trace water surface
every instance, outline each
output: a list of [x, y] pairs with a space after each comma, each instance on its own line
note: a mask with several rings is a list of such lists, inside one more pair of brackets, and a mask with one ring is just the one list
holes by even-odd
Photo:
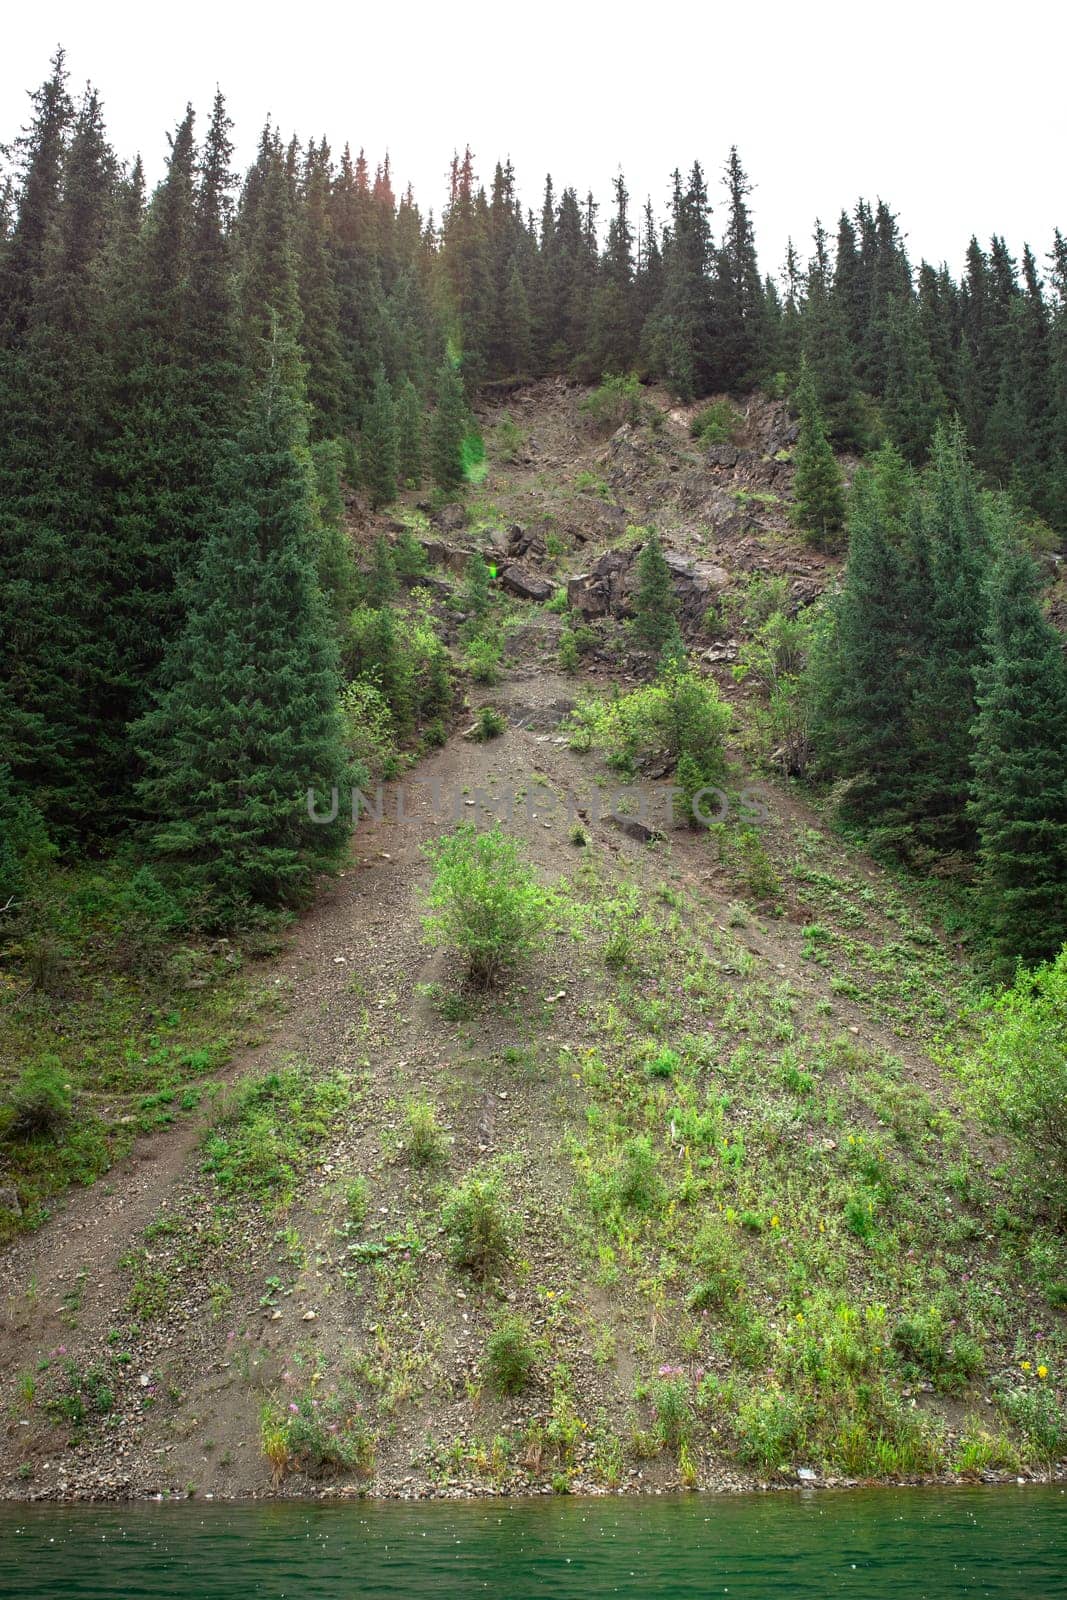
[[398, 1597], [496, 1597], [500, 1600], [595, 1600], [602, 1596], [784, 1600], [940, 1600], [960, 1596], [1007, 1600], [1062, 1600], [1067, 1594], [1067, 1492], [1060, 1488], [997, 1488], [695, 1497], [564, 1499], [462, 1503], [298, 1503], [143, 1505], [128, 1507], [0, 1506], [0, 1596], [38, 1600], [194, 1600], [298, 1600], [394, 1600]]

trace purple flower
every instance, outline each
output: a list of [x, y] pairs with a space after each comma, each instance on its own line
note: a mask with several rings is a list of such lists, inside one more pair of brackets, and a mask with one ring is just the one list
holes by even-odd
[[296, 1403], [290, 1401], [288, 1409], [291, 1414], [298, 1414], [299, 1408]]

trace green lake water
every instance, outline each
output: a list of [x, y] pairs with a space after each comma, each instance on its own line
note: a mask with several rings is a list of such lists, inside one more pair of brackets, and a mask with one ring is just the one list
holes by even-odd
[[666, 1498], [557, 1499], [466, 1503], [298, 1503], [143, 1505], [124, 1507], [0, 1506], [0, 1596], [44, 1600], [127, 1600], [131, 1597], [219, 1600], [331, 1600], [487, 1596], [505, 1600], [596, 1600], [599, 1596], [729, 1597], [733, 1600], [851, 1597], [864, 1600], [940, 1600], [957, 1596], [994, 1597], [998, 1600], [1054, 1600], [1067, 1596], [1067, 1492], [1060, 1488], [997, 1488]]

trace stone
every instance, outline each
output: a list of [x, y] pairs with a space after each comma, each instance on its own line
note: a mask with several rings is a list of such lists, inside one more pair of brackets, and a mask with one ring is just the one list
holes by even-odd
[[446, 505], [435, 511], [431, 519], [434, 526], [442, 531], [447, 533], [459, 531], [467, 525], [467, 509], [462, 505], [453, 503]]
[[650, 827], [636, 818], [615, 813], [611, 813], [604, 819], [610, 824], [629, 837], [640, 843], [663, 842], [666, 836], [660, 830]]
[[503, 569], [500, 575], [500, 582], [503, 589], [518, 598], [537, 603], [542, 603], [550, 600], [555, 592], [555, 586], [547, 580], [516, 565], [511, 565]]
[[737, 447], [728, 443], [712, 444], [708, 449], [705, 457], [706, 463], [709, 467], [731, 470], [737, 465], [739, 451]]
[[17, 1217], [22, 1217], [22, 1210], [17, 1191], [13, 1185], [0, 1185], [0, 1210], [5, 1210]]

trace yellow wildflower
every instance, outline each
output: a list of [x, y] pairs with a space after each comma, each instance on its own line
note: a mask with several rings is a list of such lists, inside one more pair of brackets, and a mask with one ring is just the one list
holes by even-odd
[[1021, 1370], [1027, 1373], [1031, 1371], [1031, 1364], [1028, 1360], [1021, 1361]]
[[1046, 1365], [1042, 1364], [1037, 1367], [1037, 1376], [1042, 1380], [1046, 1378], [1049, 1372]]

